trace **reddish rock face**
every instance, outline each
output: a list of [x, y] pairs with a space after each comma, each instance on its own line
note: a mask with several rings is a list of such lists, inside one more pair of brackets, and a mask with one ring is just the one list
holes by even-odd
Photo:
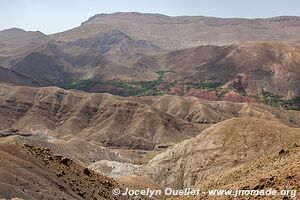
[[191, 91], [184, 96], [192, 96], [203, 99], [214, 101], [221, 100], [217, 95], [215, 91], [201, 90], [195, 90]]
[[219, 101], [223, 100], [232, 102], [241, 103], [257, 103], [259, 102], [255, 99], [251, 97], [247, 96], [243, 96], [235, 92], [230, 92], [226, 94], [222, 97], [220, 97], [216, 91], [200, 90], [193, 90], [184, 95], [185, 96], [193, 96], [202, 99], [213, 101]]
[[258, 103], [256, 99], [249, 97], [240, 95], [240, 94], [234, 92], [230, 92], [226, 94], [223, 99], [224, 100], [232, 102], [243, 103]]

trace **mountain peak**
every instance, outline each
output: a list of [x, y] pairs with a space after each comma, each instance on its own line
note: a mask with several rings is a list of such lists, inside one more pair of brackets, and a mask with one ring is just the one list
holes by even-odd
[[21, 42], [28, 41], [32, 41], [44, 39], [49, 37], [39, 31], [26, 31], [22, 29], [16, 28], [10, 28], [12, 29], [7, 29], [0, 31], [0, 42], [6, 42], [10, 41], [15, 42], [23, 41]]
[[18, 28], [8, 28], [10, 29], [5, 29], [1, 31], [0, 32], [0, 33], [4, 32], [8, 32], [6, 33], [11, 32], [21, 32], [25, 33], [26, 31], [22, 29]]
[[116, 12], [114, 13], [105, 13], [97, 14], [91, 17], [86, 21], [82, 23], [82, 25], [85, 24], [95, 23], [99, 20], [104, 19], [114, 18], [119, 19], [131, 19], [148, 18], [163, 18], [167, 19], [170, 18], [169, 16], [161, 14], [155, 13], [149, 13], [131, 12]]

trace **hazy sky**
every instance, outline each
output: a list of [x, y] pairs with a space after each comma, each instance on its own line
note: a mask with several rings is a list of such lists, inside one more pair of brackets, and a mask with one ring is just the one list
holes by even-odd
[[134, 11], [138, 12], [157, 13], [165, 14], [173, 16], [184, 15], [198, 15], [222, 17], [262, 18], [283, 15], [293, 15], [300, 16], [300, 0], [0, 0], [0, 30], [15, 27], [27, 30], [38, 30], [48, 34], [63, 31], [80, 25], [84, 21], [96, 14], [102, 13], [123, 12]]

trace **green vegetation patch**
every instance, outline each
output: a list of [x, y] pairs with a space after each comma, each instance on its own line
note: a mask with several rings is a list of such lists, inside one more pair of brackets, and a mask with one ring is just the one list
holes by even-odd
[[[129, 81], [113, 80], [105, 82], [96, 81], [90, 80], [74, 80], [64, 85], [64, 89], [76, 89], [85, 91], [89, 91], [95, 86], [112, 86], [117, 89], [114, 94], [126, 96], [158, 96], [168, 94], [176, 85], [180, 84], [180, 90], [178, 94], [182, 96], [191, 89], [206, 89], [217, 92], [221, 98], [229, 91], [225, 91], [220, 87], [224, 84], [220, 82], [214, 82], [196, 83], [188, 82], [188, 83], [180, 81], [169, 82], [165, 81], [165, 77], [170, 73], [175, 73], [171, 71], [157, 71], [158, 76], [157, 80], [143, 81]], [[289, 110], [300, 110], [300, 97], [292, 98], [294, 99], [285, 100], [283, 96], [273, 94], [273, 93], [266, 91], [257, 96], [251, 96], [257, 99], [261, 102], [274, 107], [278, 107]], [[100, 90], [96, 92], [109, 92], [113, 93], [113, 91], [100, 91]]]
[[200, 89], [209, 89], [213, 90], [217, 89], [222, 86], [223, 86], [223, 83], [219, 82], [207, 82], [203, 83], [188, 83], [189, 87], [189, 88]]
[[279, 107], [290, 110], [300, 110], [300, 97], [292, 98], [294, 99], [285, 100], [282, 96], [274, 94], [273, 93], [264, 91], [258, 97], [260, 101], [266, 104], [270, 105], [274, 107]]
[[[167, 93], [167, 90], [174, 86], [174, 83], [165, 83], [165, 78], [168, 73], [175, 73], [172, 71], [158, 71], [155, 73], [159, 75], [159, 76], [157, 80], [144, 81], [129, 81], [113, 80], [105, 82], [96, 81], [90, 80], [74, 80], [64, 85], [65, 90], [66, 89], [77, 89], [85, 91], [88, 91], [93, 87], [97, 85], [104, 85], [102, 86], [108, 85], [123, 90], [127, 97], [128, 96], [138, 96], [153, 95], [151, 96], [159, 95], [163, 95]], [[163, 82], [165, 89], [166, 90], [160, 91], [162, 90], [158, 88]], [[105, 91], [97, 91], [100, 92], [107, 92]]]
[[87, 91], [96, 84], [97, 84], [97, 82], [90, 80], [83, 79], [79, 80], [74, 80], [70, 82], [65, 84], [63, 87], [63, 88], [68, 89], [76, 89], [80, 90]]

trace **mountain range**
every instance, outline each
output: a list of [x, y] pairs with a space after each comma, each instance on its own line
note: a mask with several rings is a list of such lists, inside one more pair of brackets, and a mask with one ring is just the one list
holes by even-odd
[[[132, 13], [96, 14], [76, 28], [59, 33], [47, 35], [37, 31], [27, 31], [16, 28], [0, 31], [0, 161], [0, 199], [170, 199], [194, 199], [194, 197], [139, 196], [116, 196], [111, 193], [113, 188], [150, 189], [162, 189], [169, 187], [176, 189], [191, 187], [203, 190], [216, 189], [267, 189], [271, 187], [278, 189], [299, 189], [300, 99], [300, 18], [296, 16], [283, 16], [261, 19], [222, 18], [198, 16], [184, 16], [172, 17], [159, 14]], [[204, 193], [199, 199], [215, 199]], [[292, 196], [281, 196], [286, 200]]]
[[135, 38], [151, 41], [156, 45], [166, 49], [179, 49], [203, 45], [225, 45], [232, 44], [247, 40], [256, 41], [263, 41], [267, 40], [274, 41], [299, 41], [299, 32], [300, 18], [295, 16], [282, 16], [264, 19], [221, 18], [200, 16], [180, 16], [174, 17], [158, 14], [147, 14], [133, 12], [129, 13], [100, 14], [93, 16], [76, 28], [65, 32], [51, 35], [55, 40], [64, 41], [70, 41], [94, 35], [109, 30], [119, 30]]
[[[71, 167], [75, 175], [85, 168], [115, 179], [115, 185], [140, 189], [144, 187], [158, 188], [162, 187], [183, 188], [188, 186], [201, 187], [219, 187], [214, 180], [224, 181], [221, 186], [233, 183], [238, 186], [247, 185], [253, 186], [266, 176], [259, 175], [260, 171], [264, 171], [274, 178], [273, 182], [283, 189], [284, 185], [279, 185], [282, 177], [294, 177], [297, 181], [297, 168], [291, 168], [294, 157], [298, 155], [300, 118], [299, 111], [285, 110], [265, 105], [259, 105], [244, 103], [234, 103], [226, 101], [212, 101], [202, 100], [195, 97], [166, 96], [158, 97], [122, 97], [109, 94], [100, 94], [77, 91], [68, 91], [54, 87], [38, 88], [1, 84], [0, 89], [0, 129], [0, 138], [4, 164], [0, 168], [3, 172], [0, 181], [4, 189], [0, 194], [4, 197], [40, 198], [31, 186], [12, 182], [11, 173], [18, 177], [22, 177], [21, 172], [14, 170], [7, 175], [11, 160], [14, 155], [13, 165], [32, 169], [25, 174], [37, 174], [39, 180], [49, 176], [58, 176], [59, 184], [53, 186], [49, 200], [68, 195], [76, 199], [93, 197], [92, 190], [87, 190], [85, 186], [94, 187], [89, 178], [79, 184], [74, 184], [74, 176], [68, 173], [63, 160], [69, 159], [68, 163], [73, 163], [81, 167]], [[252, 170], [253, 176], [249, 182], [244, 182], [243, 177], [239, 177], [240, 182], [234, 182], [232, 171], [242, 169], [244, 174], [253, 166], [260, 165]], [[112, 199], [108, 193], [112, 186], [96, 187], [104, 192], [101, 196], [106, 195], [107, 199]], [[52, 170], [40, 175], [36, 169], [42, 166]], [[291, 167], [285, 172], [277, 172], [277, 165]], [[292, 184], [295, 188], [294, 178], [286, 180], [285, 185]], [[261, 166], [259, 159], [266, 159], [268, 166]], [[25, 190], [21, 193], [15, 192], [21, 186]], [[45, 198], [48, 192], [42, 192], [41, 196]], [[40, 187], [41, 183], [35, 182], [35, 187]], [[32, 167], [28, 166], [32, 161], [36, 167]], [[26, 164], [20, 164], [20, 157]], [[64, 180], [67, 185], [59, 183]], [[65, 188], [61, 194], [61, 187]], [[230, 182], [225, 182], [224, 177]], [[273, 152], [279, 152], [278, 156]]]
[[[285, 34], [289, 34], [289, 29], [296, 29], [300, 26], [298, 17], [279, 17], [268, 19], [224, 19], [201, 17], [170, 17], [152, 14], [124, 13], [117, 13], [109, 15], [96, 15], [77, 28], [64, 32], [52, 35], [45, 35], [40, 32], [28, 32], [18, 29], [5, 30], [0, 32], [0, 66], [5, 69], [8, 76], [0, 77], [1, 81], [19, 85], [36, 86], [56, 86], [68, 89], [78, 89], [90, 92], [105, 92], [125, 96], [136, 95], [140, 96], [168, 94], [206, 96], [207, 90], [198, 90], [203, 89], [214, 90], [215, 99], [224, 99], [223, 96], [232, 91], [244, 96], [253, 97], [258, 101], [287, 108], [299, 109], [299, 81], [300, 74], [299, 67], [299, 44], [296, 40], [297, 38], [296, 31], [291, 32], [292, 37], [284, 35], [284, 39], [275, 40], [271, 33], [276, 32], [276, 36], [280, 38], [280, 32], [270, 29], [275, 27], [283, 29]], [[194, 23], [204, 23], [203, 29], [209, 32], [212, 38], [200, 37], [208, 43], [199, 47], [197, 43], [193, 43], [195, 47], [179, 46], [177, 50], [160, 45], [155, 38], [148, 38], [151, 36], [126, 31], [123, 26], [126, 20], [133, 25], [129, 30], [143, 30], [144, 24], [155, 24], [156, 35], [162, 38], [164, 34], [159, 31], [168, 31], [168, 38], [174, 42], [173, 35], [186, 42], [185, 37], [180, 37], [177, 31], [171, 31], [179, 25], [191, 24], [192, 28], [198, 27]], [[215, 33], [206, 26], [221, 27], [234, 33], [237, 42], [232, 42], [222, 35], [222, 31]], [[239, 30], [244, 27], [248, 29], [270, 31], [270, 34], [263, 33], [264, 38], [253, 38], [257, 33], [249, 33], [248, 37]], [[219, 45], [212, 45], [208, 40], [216, 40], [216, 36], [226, 40], [227, 44]], [[256, 23], [270, 27], [261, 29], [257, 28]], [[194, 34], [202, 34], [202, 31], [193, 31]], [[103, 24], [109, 24], [109, 27], [103, 28]], [[192, 39], [193, 33], [186, 33]], [[189, 31], [188, 27], [179, 29]], [[162, 28], [166, 23], [169, 28]]]

